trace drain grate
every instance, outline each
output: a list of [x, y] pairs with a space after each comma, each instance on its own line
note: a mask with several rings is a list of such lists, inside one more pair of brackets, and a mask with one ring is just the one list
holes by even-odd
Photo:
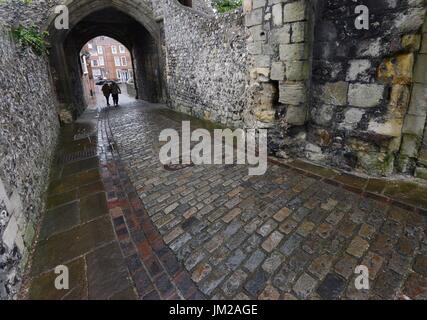
[[97, 156], [97, 148], [91, 148], [80, 151], [63, 155], [58, 158], [58, 164], [64, 164], [70, 162], [78, 161]]
[[176, 171], [184, 169], [188, 167], [190, 167], [194, 166], [194, 163], [190, 163], [192, 164], [172, 164], [164, 165], [164, 169], [168, 171]]
[[84, 139], [95, 140], [96, 138], [96, 132], [93, 132], [89, 133], [83, 133], [75, 134], [74, 137], [74, 141], [82, 140]]

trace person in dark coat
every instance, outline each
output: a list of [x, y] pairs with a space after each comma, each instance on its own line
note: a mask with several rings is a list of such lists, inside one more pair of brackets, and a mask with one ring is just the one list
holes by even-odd
[[105, 82], [101, 89], [105, 97], [107, 102], [107, 106], [110, 106], [109, 99], [112, 92], [111, 93], [111, 88], [109, 84], [110, 83]]
[[114, 106], [118, 107], [119, 98], [119, 94], [121, 94], [121, 90], [119, 86], [116, 82], [112, 82], [111, 87], [111, 93], [113, 98]]

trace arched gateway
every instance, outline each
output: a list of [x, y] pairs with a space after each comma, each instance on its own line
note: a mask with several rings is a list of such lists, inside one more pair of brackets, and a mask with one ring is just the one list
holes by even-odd
[[155, 20], [152, 12], [145, 1], [118, 1], [105, 0], [101, 1], [70, 1], [66, 4], [69, 11], [69, 30], [59, 30], [55, 28], [55, 19], [57, 15], [52, 15], [45, 27], [49, 33], [49, 41], [51, 45], [50, 64], [60, 108], [70, 111], [75, 118], [85, 109], [81, 79], [82, 72], [79, 63], [79, 52], [85, 43], [96, 36], [105, 35], [121, 41], [131, 52], [133, 63], [135, 67], [135, 73], [137, 93], [138, 98], [152, 102], [165, 102], [165, 89], [163, 73], [163, 58], [161, 46], [161, 27]]

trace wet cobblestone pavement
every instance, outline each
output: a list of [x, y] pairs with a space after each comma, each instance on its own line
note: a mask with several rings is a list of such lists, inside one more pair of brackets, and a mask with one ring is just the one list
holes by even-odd
[[[107, 200], [99, 168], [101, 164], [97, 155], [97, 125], [96, 112], [88, 111], [78, 123], [61, 128], [60, 140], [50, 185], [48, 192], [47, 211], [43, 217], [31, 266], [28, 299], [115, 299], [121, 297], [129, 299], [136, 298], [128, 272], [112, 227]], [[59, 276], [53, 272], [57, 265], [66, 265], [69, 269], [69, 290], [57, 290], [54, 285], [55, 278]]]
[[[142, 204], [130, 182], [111, 141], [109, 131], [103, 116], [97, 124], [97, 111], [86, 111], [83, 117], [75, 124], [62, 128], [57, 160], [49, 189], [47, 211], [43, 217], [27, 283], [28, 289], [24, 295], [29, 299], [92, 299], [110, 299], [114, 300], [133, 299], [199, 299], [204, 297], [193, 283], [187, 271], [180, 265], [170, 249], [166, 247], [159, 234], [152, 224]], [[59, 290], [55, 289], [55, 266], [64, 265], [69, 268], [69, 290]]]
[[[343, 188], [296, 172], [283, 166], [270, 164], [265, 176], [248, 176], [247, 166], [237, 165], [194, 166], [175, 171], [165, 170], [158, 158], [160, 145], [158, 141], [160, 131], [165, 128], [180, 128], [181, 120], [189, 118], [155, 106], [139, 102], [109, 112], [109, 123], [119, 152], [132, 181], [152, 221], [162, 236], [164, 241], [191, 275], [192, 280], [207, 298], [222, 299], [379, 299], [427, 298], [427, 251], [426, 220], [425, 215], [366, 197]], [[355, 267], [364, 264], [370, 269], [370, 290], [355, 290]], [[191, 122], [197, 127], [204, 124]]]
[[[359, 192], [353, 192], [336, 183], [329, 183], [279, 164], [269, 164], [267, 173], [262, 176], [249, 176], [246, 165], [207, 165], [186, 167], [176, 171], [166, 170], [159, 160], [159, 132], [166, 128], [180, 129], [182, 120], [190, 120], [195, 127], [212, 129], [211, 125], [168, 110], [163, 107], [135, 101], [116, 109], [103, 110], [96, 126], [96, 112], [91, 111], [77, 124], [63, 131], [64, 150], [59, 150], [64, 162], [57, 166], [49, 192], [48, 211], [44, 216], [30, 274], [28, 298], [34, 299], [339, 299], [427, 299], [427, 220], [424, 213], [392, 202], [378, 201]], [[57, 264], [66, 264], [70, 269], [70, 291], [57, 291], [53, 286], [55, 275], [52, 270]], [[365, 265], [369, 268], [370, 290], [356, 290], [354, 269], [359, 265]], [[78, 134], [82, 130], [92, 132], [91, 139]], [[83, 153], [87, 157], [82, 160], [75, 157]]]

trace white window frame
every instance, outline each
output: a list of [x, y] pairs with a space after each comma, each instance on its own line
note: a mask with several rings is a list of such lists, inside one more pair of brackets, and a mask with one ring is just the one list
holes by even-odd
[[93, 49], [93, 45], [90, 43], [88, 43], [88, 49]]
[[125, 53], [126, 51], [125, 47], [123, 45], [119, 45], [119, 52], [121, 53]]
[[111, 49], [112, 54], [117, 54], [117, 46], [113, 45], [112, 44]]
[[99, 65], [99, 63], [97, 59], [92, 59], [91, 62], [91, 66], [94, 67], [98, 67]]
[[88, 74], [87, 61], [86, 57], [84, 54], [82, 57], [82, 66], [83, 74], [86, 75]]
[[97, 46], [97, 53], [99, 54], [103, 54], [103, 47], [101, 46]]
[[121, 61], [120, 57], [116, 56], [114, 58], [115, 65], [116, 67], [120, 67], [121, 65]]
[[116, 73], [117, 79], [121, 80], [121, 71], [120, 73], [121, 70], [120, 69], [116, 69]]
[[120, 59], [121, 63], [121, 66], [127, 66], [127, 57], [125, 56], [121, 56]]
[[102, 76], [102, 74], [101, 69], [95, 68], [92, 69], [93, 75], [95, 77]]
[[103, 56], [99, 56], [98, 60], [99, 66], [105, 66], [105, 61]]

